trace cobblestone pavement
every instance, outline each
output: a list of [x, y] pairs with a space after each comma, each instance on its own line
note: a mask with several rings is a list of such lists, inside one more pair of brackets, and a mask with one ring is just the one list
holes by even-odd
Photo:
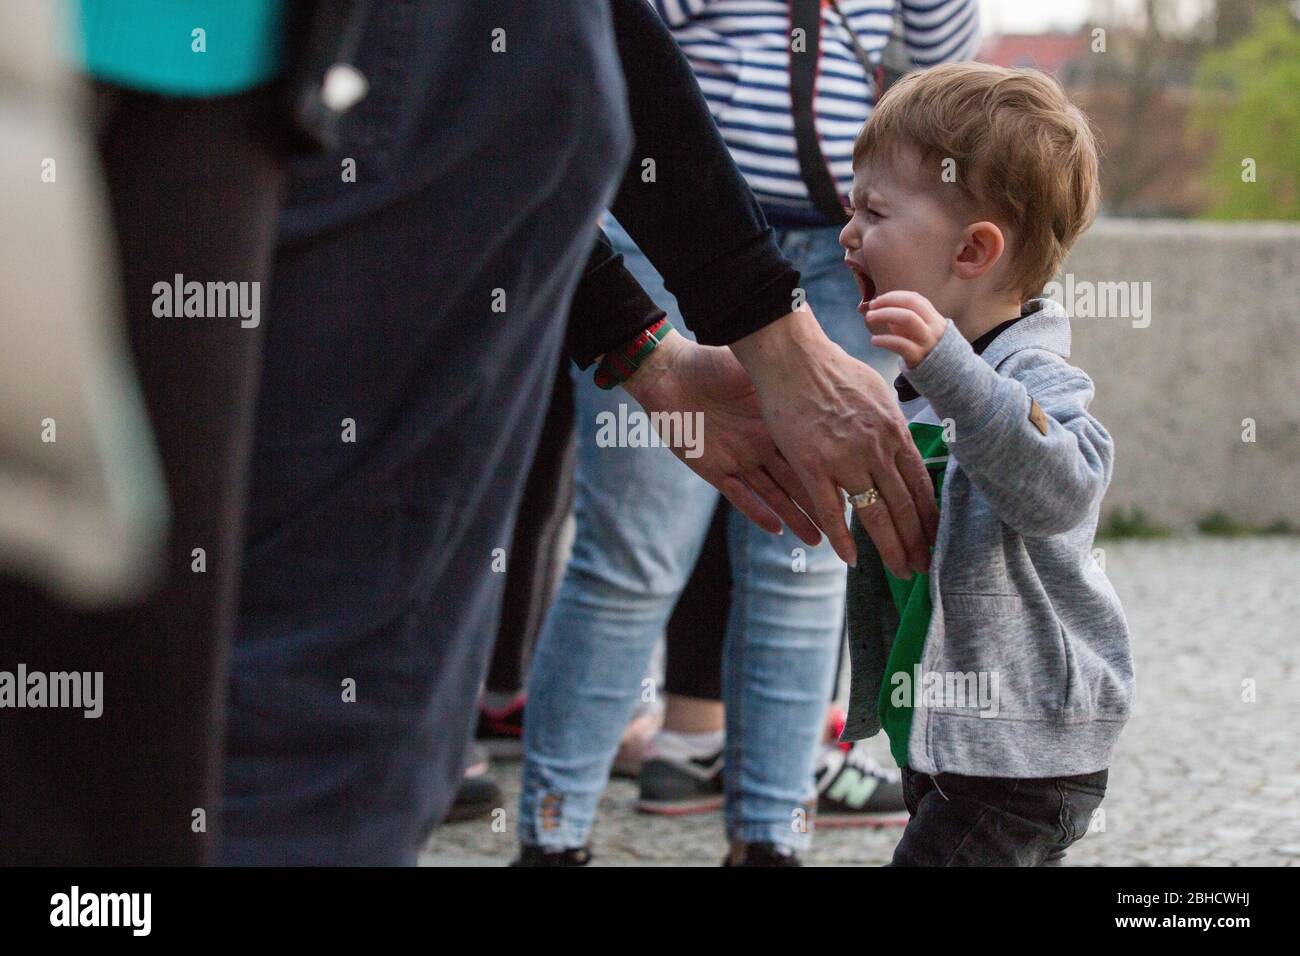
[[[1300, 737], [1297, 716], [1300, 651], [1300, 542], [1293, 538], [1222, 539], [1179, 538], [1153, 541], [1103, 541], [1105, 566], [1123, 601], [1132, 629], [1138, 680], [1136, 711], [1122, 735], [1098, 829], [1070, 850], [1067, 862], [1077, 865], [1300, 865]], [[595, 865], [717, 865], [725, 849], [720, 812], [670, 820], [634, 813], [635, 784], [615, 780], [606, 791], [592, 840]], [[505, 792], [496, 830], [491, 819], [443, 826], [434, 836], [421, 861], [427, 865], [501, 865], [514, 856], [519, 763], [493, 765]], [[805, 862], [828, 865], [878, 865], [888, 860], [901, 829], [819, 829]], [[889, 763], [883, 736], [872, 741], [877, 756]]]

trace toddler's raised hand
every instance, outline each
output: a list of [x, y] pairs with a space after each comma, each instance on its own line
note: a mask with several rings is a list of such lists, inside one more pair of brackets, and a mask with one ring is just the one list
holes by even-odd
[[907, 291], [890, 291], [869, 301], [865, 317], [867, 326], [872, 332], [872, 344], [893, 351], [901, 357], [908, 368], [914, 368], [928, 355], [945, 331], [948, 320], [937, 311], [928, 299], [918, 293]]

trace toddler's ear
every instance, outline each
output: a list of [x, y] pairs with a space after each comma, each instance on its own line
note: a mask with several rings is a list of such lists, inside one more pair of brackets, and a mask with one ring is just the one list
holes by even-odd
[[957, 253], [952, 266], [954, 275], [963, 279], [973, 279], [984, 275], [998, 263], [1002, 256], [1005, 248], [1005, 240], [1000, 228], [992, 222], [980, 221], [967, 226], [963, 231]]

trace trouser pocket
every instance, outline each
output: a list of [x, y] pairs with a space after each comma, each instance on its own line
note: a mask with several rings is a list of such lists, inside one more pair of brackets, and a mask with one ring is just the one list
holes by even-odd
[[1108, 778], [1108, 770], [1090, 774], [1057, 778], [1056, 787], [1061, 799], [1060, 819], [1065, 836], [1064, 846], [1069, 846], [1084, 836], [1092, 825], [1093, 818], [1104, 797]]

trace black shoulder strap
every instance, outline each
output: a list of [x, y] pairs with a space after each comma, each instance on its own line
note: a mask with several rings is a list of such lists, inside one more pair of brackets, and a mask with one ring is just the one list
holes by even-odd
[[838, 0], [828, 0], [830, 6], [834, 9], [850, 39], [855, 55], [863, 66], [869, 80], [874, 84], [876, 101], [901, 77], [912, 70], [913, 66], [905, 38], [905, 25], [900, 3], [894, 3], [891, 13], [891, 29], [885, 45], [879, 55], [873, 59], [866, 51], [847, 17], [839, 6]]
[[790, 83], [793, 123], [801, 177], [815, 206], [830, 224], [842, 224], [846, 218], [843, 200], [823, 155], [817, 137], [813, 104], [814, 89], [820, 53], [821, 0], [791, 0], [791, 30], [802, 29], [806, 45], [798, 53], [792, 48], [790, 54]]

